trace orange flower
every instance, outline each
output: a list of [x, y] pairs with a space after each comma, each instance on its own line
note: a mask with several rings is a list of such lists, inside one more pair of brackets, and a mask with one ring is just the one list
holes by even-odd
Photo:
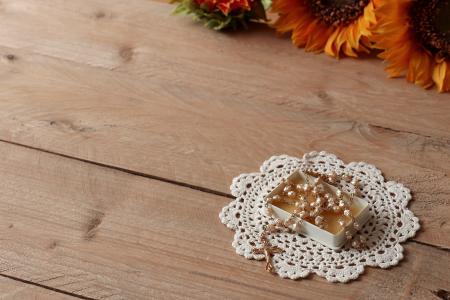
[[449, 24], [450, 8], [450, 0], [379, 0], [376, 11], [379, 22], [374, 30], [375, 34], [373, 38], [376, 47], [385, 50], [379, 55], [389, 63], [386, 70], [391, 77], [398, 77], [405, 74], [408, 81], [419, 85], [425, 88], [429, 88], [435, 85], [440, 92], [450, 91], [450, 28]]
[[212, 11], [216, 9], [220, 10], [224, 15], [228, 15], [231, 12], [238, 11], [250, 11], [251, 9], [251, 0], [199, 0], [195, 0], [197, 4], [203, 6], [207, 6], [210, 11]]
[[299, 47], [304, 47], [306, 51], [319, 52], [323, 51], [330, 56], [337, 57], [342, 53], [348, 56], [357, 57], [359, 51], [368, 52], [369, 44], [369, 37], [371, 37], [371, 29], [376, 22], [374, 11], [374, 4], [372, 0], [342, 0], [338, 1], [318, 0], [274, 0], [272, 6], [273, 11], [279, 14], [279, 18], [274, 26], [281, 33], [292, 32], [291, 38], [294, 44]]

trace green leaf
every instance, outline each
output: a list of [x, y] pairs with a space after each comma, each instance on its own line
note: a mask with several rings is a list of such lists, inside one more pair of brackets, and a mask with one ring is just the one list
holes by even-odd
[[261, 0], [261, 2], [263, 6], [266, 11], [270, 8], [272, 4], [272, 0]]
[[173, 12], [173, 14], [188, 14], [189, 10], [181, 3], [177, 5]]

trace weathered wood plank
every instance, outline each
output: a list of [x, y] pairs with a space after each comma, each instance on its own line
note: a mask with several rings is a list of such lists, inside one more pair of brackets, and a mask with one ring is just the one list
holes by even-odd
[[10, 279], [4, 277], [0, 277], [0, 299], [5, 300], [22, 300], [26, 299], [41, 300], [77, 300], [78, 298], [73, 297], [53, 291], [31, 285]]
[[[115, 95], [127, 98], [116, 104], [120, 107], [133, 106], [134, 102], [142, 102], [151, 110], [157, 102], [166, 101], [166, 106], [154, 108], [157, 112], [175, 110], [170, 116], [176, 121], [179, 116], [177, 111], [185, 109], [185, 120], [197, 121], [203, 114], [212, 117], [205, 120], [217, 119], [217, 113], [225, 113], [243, 116], [251, 110], [257, 110], [245, 119], [247, 125], [255, 123], [257, 114], [272, 127], [274, 122], [286, 122], [280, 126], [285, 132], [288, 124], [301, 131], [304, 124], [301, 120], [319, 119], [310, 127], [339, 127], [342, 131], [354, 129], [361, 134], [377, 136], [372, 142], [381, 144], [378, 139], [382, 140], [391, 156], [401, 151], [409, 155], [406, 159], [408, 163], [414, 162], [424, 167], [449, 172], [450, 165], [440, 163], [444, 158], [448, 158], [448, 121], [450, 101], [444, 101], [449, 97], [431, 92], [422, 92], [412, 87], [402, 92], [408, 95], [393, 103], [388, 94], [392, 92], [389, 86], [377, 84], [371, 88], [385, 92], [382, 96], [369, 93], [357, 103], [344, 104], [340, 98], [335, 101], [324, 95], [327, 103], [318, 102], [304, 95], [315, 85], [304, 80], [314, 80], [323, 84], [323, 74], [336, 75], [332, 83], [343, 88], [342, 81], [358, 83], [366, 77], [358, 73], [353, 79], [338, 74], [346, 71], [370, 70], [370, 79], [374, 76], [372, 68], [378, 62], [348, 60], [337, 63], [325, 57], [307, 54], [287, 46], [283, 41], [277, 42], [262, 32], [243, 37], [239, 35], [229, 36], [220, 35], [194, 27], [188, 28], [179, 27], [181, 20], [167, 16], [170, 10], [167, 5], [136, 0], [130, 5], [124, 5], [119, 1], [110, 2], [107, 7], [100, 1], [68, 3], [60, 0], [47, 1], [39, 4], [23, 0], [19, 1], [6, 1], [0, 43], [9, 47], [4, 49], [5, 60], [11, 63], [7, 52], [15, 49], [28, 49], [21, 55], [30, 56], [25, 67], [15, 64], [3, 78], [11, 84], [10, 75], [16, 74], [15, 81], [8, 93], [20, 93], [33, 92], [36, 87], [30, 78], [20, 78], [16, 73], [28, 73], [30, 68], [51, 67], [48, 61], [28, 54], [35, 53], [97, 67], [90, 61], [99, 60], [98, 66], [117, 70], [112, 73], [96, 72], [90, 68], [76, 67], [70, 64], [53, 64], [54, 72], [35, 71], [34, 77], [47, 79], [45, 89], [71, 79], [73, 86], [61, 85], [59, 92], [73, 93], [79, 98], [80, 89], [101, 90], [105, 98]], [[270, 51], [284, 49], [278, 55], [284, 66], [311, 64], [299, 71], [298, 77], [288, 70], [273, 68], [274, 64], [255, 64], [249, 56], [258, 57], [267, 53], [256, 50], [259, 38], [266, 44], [272, 39]], [[96, 19], [94, 12], [105, 14], [104, 10], [110, 10], [113, 17], [107, 24], [97, 23], [90, 19]], [[160, 25], [176, 35], [169, 40], [161, 30], [152, 29], [154, 24]], [[129, 44], [142, 43], [142, 47], [121, 49], [118, 44]], [[364, 93], [361, 88], [349, 89], [345, 86], [350, 98], [355, 93]], [[262, 92], [266, 96], [260, 97], [253, 92], [262, 87], [271, 88]], [[296, 89], [281, 97], [278, 90], [287, 90], [288, 86]], [[287, 83], [267, 84], [280, 76]], [[67, 22], [65, 30], [57, 31], [60, 22]], [[318, 146], [324, 137], [318, 135], [313, 144]], [[269, 95], [274, 98], [284, 98], [281, 103], [267, 99]], [[38, 26], [45, 26], [56, 29], [49, 33]], [[104, 102], [90, 100], [94, 108]], [[287, 79], [299, 78], [299, 83], [295, 85]], [[377, 112], [377, 121], [366, 117]], [[408, 122], [400, 126], [395, 126], [389, 122]], [[56, 101], [55, 94], [45, 95], [41, 95]], [[76, 110], [77, 102], [73, 98], [69, 100]], [[49, 65], [34, 66], [36, 60]], [[266, 77], [270, 69], [274, 69], [273, 77]], [[398, 87], [399, 81], [385, 81]], [[236, 56], [232, 49], [239, 49], [240, 55]], [[328, 65], [330, 70], [323, 72], [323, 65]], [[236, 129], [245, 124], [237, 123], [232, 129]], [[240, 72], [235, 72], [237, 66], [244, 66]], [[286, 119], [286, 111], [291, 112], [291, 118]], [[136, 30], [135, 35], [130, 37], [130, 30]], [[185, 46], [191, 51], [178, 51]], [[58, 103], [66, 100], [59, 95]], [[198, 51], [201, 47], [205, 48], [200, 56]], [[255, 142], [248, 134], [245, 139]], [[318, 69], [316, 76], [309, 73]], [[272, 109], [278, 105], [285, 109]], [[225, 65], [218, 59], [224, 57]], [[257, 108], [255, 104], [267, 104]], [[108, 93], [101, 87], [110, 88]], [[124, 55], [133, 59], [122, 59]], [[339, 102], [331, 106], [329, 102]]]
[[[89, 69], [89, 75], [85, 67], [37, 55], [32, 55], [25, 51], [15, 51], [18, 56], [17, 60], [4, 66], [0, 80], [8, 88], [0, 90], [0, 138], [73, 156], [221, 191], [227, 193], [232, 177], [243, 172], [257, 171], [260, 163], [272, 155], [282, 153], [298, 155], [310, 150], [323, 149], [335, 153], [345, 160], [363, 160], [375, 164], [385, 172], [388, 179], [396, 179], [411, 188], [415, 196], [412, 206], [413, 211], [421, 218], [425, 230], [417, 236], [418, 240], [450, 248], [450, 232], [448, 196], [450, 192], [450, 180], [447, 174], [449, 148], [442, 144], [437, 148], [438, 140], [405, 133], [397, 133], [341, 118], [319, 118], [310, 112], [295, 112], [279, 106], [254, 106], [250, 103], [233, 101], [227, 102], [168, 101], [154, 93], [150, 93], [147, 99], [136, 97], [130, 85], [118, 83], [116, 75], [107, 71]], [[0, 52], [7, 54], [9, 49], [0, 47]]]
[[25, 48], [32, 52], [65, 60], [117, 71], [132, 76], [134, 80], [148, 83], [137, 90], [146, 98], [149, 89], [155, 87], [170, 100], [189, 97], [201, 100], [249, 100], [253, 103], [287, 106], [294, 111], [311, 111], [324, 117], [334, 115], [400, 131], [410, 131], [423, 135], [449, 138], [448, 124], [449, 94], [438, 94], [433, 91], [428, 92], [407, 84], [402, 80], [387, 80], [379, 60], [369, 58], [361, 60], [346, 59], [338, 61], [325, 56], [312, 55], [292, 47], [289, 41], [276, 38], [273, 32], [258, 27], [248, 32], [233, 34], [217, 34], [191, 22], [189, 18], [170, 17], [171, 5], [144, 0], [132, 0], [125, 4], [119, 0], [72, 1], [60, 0], [48, 0], [37, 3], [29, 0], [7, 0], [2, 2], [3, 6], [0, 34], [0, 44], [12, 48]]
[[421, 299], [433, 297], [433, 291], [448, 290], [450, 261], [449, 252], [414, 243], [406, 243], [406, 259], [399, 266], [386, 270], [368, 268], [364, 276], [349, 285], [330, 284], [315, 276], [298, 282], [278, 279], [265, 272], [261, 262], [249, 261], [235, 254], [231, 246], [232, 233], [219, 222], [217, 214], [229, 199], [73, 160], [21, 147], [0, 143], [0, 224], [0, 273], [5, 274], [92, 298], [115, 299], [183, 298], [206, 299], [248, 299], [258, 297], [262, 299], [322, 298], [345, 299], [395, 299], [404, 298]]
[[284, 153], [298, 155], [311, 150], [328, 150], [348, 161], [367, 161], [380, 167], [389, 179], [394, 178], [407, 184], [416, 196], [411, 208], [422, 220], [424, 230], [418, 235], [417, 240], [450, 248], [449, 196], [450, 150], [450, 102], [448, 96], [420, 90], [401, 81], [385, 79], [378, 61], [369, 59], [361, 61], [345, 60], [338, 62], [326, 57], [303, 53], [266, 30], [256, 30], [239, 34], [218, 34], [204, 29], [183, 18], [171, 17], [169, 5], [140, 0], [124, 1], [77, 1], [49, 0], [43, 1], [3, 0], [0, 15], [0, 52], [1, 56], [0, 83], [0, 139], [15, 142], [211, 189], [226, 193], [232, 177], [240, 173], [256, 170], [261, 162], [274, 154]]

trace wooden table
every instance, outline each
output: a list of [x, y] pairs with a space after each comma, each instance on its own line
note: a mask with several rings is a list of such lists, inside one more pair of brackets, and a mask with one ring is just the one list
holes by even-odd
[[[450, 95], [423, 90], [400, 79], [387, 80], [381, 62], [373, 58], [336, 60], [323, 55], [308, 54], [293, 47], [288, 39], [279, 38], [270, 29], [256, 25], [244, 32], [221, 34], [205, 29], [188, 18], [171, 16], [172, 5], [146, 0], [1, 0], [0, 5], [0, 235], [0, 299], [411, 299], [448, 299], [450, 288]], [[363, 277], [349, 284], [331, 284], [316, 275], [300, 281], [283, 280], [264, 272], [263, 262], [249, 261], [236, 254], [231, 245], [233, 233], [220, 223], [217, 213], [232, 199], [228, 188], [233, 177], [244, 172], [257, 171], [260, 164], [271, 155], [284, 153], [298, 156], [312, 150], [325, 150], [336, 154], [346, 161], [365, 161], [377, 165], [389, 180], [398, 180], [412, 189], [414, 199], [409, 206], [420, 219], [422, 228], [415, 238], [404, 244], [406, 256], [400, 265], [387, 270], [368, 267]]]

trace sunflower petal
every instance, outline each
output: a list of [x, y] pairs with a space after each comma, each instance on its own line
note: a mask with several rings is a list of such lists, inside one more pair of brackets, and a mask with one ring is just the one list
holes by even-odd
[[441, 92], [450, 90], [450, 66], [448, 61], [439, 61], [417, 41], [411, 28], [408, 13], [414, 0], [377, 0], [375, 3], [375, 12], [377, 19], [377, 23], [372, 30], [373, 34], [371, 40], [375, 43], [375, 47], [384, 50], [379, 56], [388, 62], [389, 66], [385, 69], [391, 77], [403, 76], [406, 70], [406, 80], [428, 89], [435, 84]]
[[433, 72], [433, 80], [435, 83], [437, 87], [439, 92], [446, 92], [450, 91], [450, 62], [445, 61], [441, 61], [441, 62], [435, 65]]
[[338, 57], [338, 53], [335, 48], [334, 45], [335, 41], [337, 38], [340, 32], [340, 29], [336, 29], [331, 35], [328, 39], [324, 49], [325, 53], [329, 55], [334, 57]]
[[421, 86], [425, 88], [429, 88], [433, 85], [432, 74], [432, 59], [429, 54], [423, 51], [415, 51], [411, 56], [409, 63], [409, 67], [407, 75], [407, 81], [411, 82]]
[[327, 25], [314, 15], [307, 0], [273, 0], [272, 7], [273, 12], [278, 13], [279, 17], [274, 26], [279, 33], [291, 32], [292, 43], [298, 47], [304, 47], [306, 51], [318, 52], [325, 51], [326, 54], [338, 58], [341, 53], [350, 56], [357, 57], [357, 53], [361, 51], [368, 52], [371, 46], [368, 38], [372, 35], [372, 28], [377, 20], [375, 13], [375, 9], [374, 0], [370, 0], [364, 9], [363, 14], [353, 22], [344, 26], [337, 26]]

